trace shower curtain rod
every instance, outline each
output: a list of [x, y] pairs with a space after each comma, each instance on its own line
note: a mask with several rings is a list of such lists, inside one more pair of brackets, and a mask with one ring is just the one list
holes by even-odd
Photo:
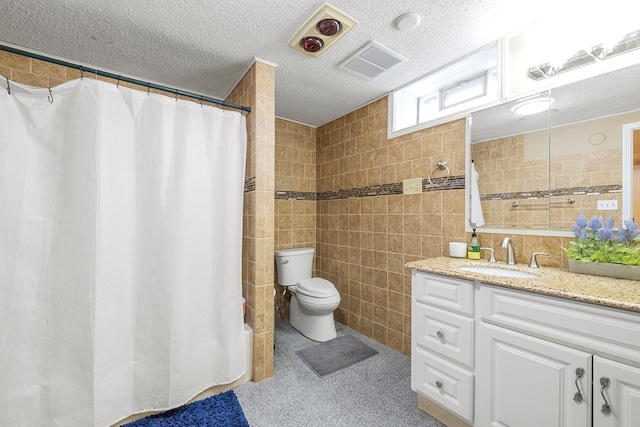
[[205, 96], [179, 90], [131, 78], [100, 70], [83, 66], [25, 51], [0, 44], [0, 50], [59, 65], [79, 70], [93, 73], [97, 75], [114, 79], [124, 82], [135, 84], [149, 88], [163, 91], [199, 100], [212, 103], [228, 108], [238, 109], [250, 113], [251, 107], [238, 105]]

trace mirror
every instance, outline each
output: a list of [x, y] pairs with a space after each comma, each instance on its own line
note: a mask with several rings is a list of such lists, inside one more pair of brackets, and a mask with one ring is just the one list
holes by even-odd
[[[633, 137], [634, 131], [640, 127], [640, 64], [559, 87], [528, 97], [473, 113], [470, 120], [469, 153], [478, 174], [478, 186], [485, 223], [484, 229], [513, 232], [518, 230], [534, 234], [546, 234], [550, 231], [565, 232], [572, 235], [571, 228], [577, 215], [582, 214], [588, 217], [613, 215], [616, 226], [632, 216]], [[512, 110], [517, 104], [547, 96], [553, 101], [542, 113], [518, 118]], [[635, 188], [640, 191], [640, 183]]]

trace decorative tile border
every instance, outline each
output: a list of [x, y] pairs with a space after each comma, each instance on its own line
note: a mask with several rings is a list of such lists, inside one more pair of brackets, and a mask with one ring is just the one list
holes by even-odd
[[549, 190], [530, 192], [498, 193], [481, 195], [479, 199], [492, 201], [526, 199], [531, 199], [546, 198], [560, 196], [572, 196], [595, 195], [613, 193], [619, 193], [623, 190], [621, 185], [605, 185], [601, 186], [576, 187], [564, 188], [560, 188]]
[[[368, 197], [386, 195], [399, 195], [403, 194], [403, 183], [399, 182], [355, 188], [344, 189], [336, 191], [312, 192], [304, 192], [277, 190], [275, 192], [275, 199], [280, 200], [333, 200], [360, 197]], [[445, 181], [445, 178], [438, 178], [432, 179], [433, 185], [429, 183], [427, 179], [422, 179], [422, 192], [453, 190], [465, 188], [465, 176], [454, 176]]]
[[244, 191], [245, 193], [255, 191], [256, 180], [255, 176], [244, 180]]
[[320, 192], [316, 195], [318, 200], [329, 200], [342, 199], [354, 197], [362, 197], [397, 194], [402, 194], [402, 183], [389, 183], [391, 184], [386, 184], [346, 189], [335, 191], [330, 191]]
[[316, 200], [318, 194], [314, 192], [303, 192], [289, 191], [285, 191], [275, 190], [275, 200], [288, 200], [292, 199], [297, 200]]
[[429, 183], [428, 179], [422, 179], [422, 192], [434, 191], [438, 191], [458, 189], [465, 189], [465, 176], [454, 176], [447, 179], [445, 178], [436, 178], [430, 179], [433, 185]]
[[[385, 195], [398, 195], [403, 194], [402, 183], [389, 183], [378, 185], [345, 189], [336, 191], [314, 192], [307, 192], [275, 190], [275, 200], [333, 200], [357, 197], [365, 197]], [[495, 201], [506, 200], [539, 199], [552, 197], [565, 196], [597, 195], [601, 194], [618, 193], [622, 191], [622, 185], [604, 185], [598, 186], [559, 188], [550, 190], [527, 192], [499, 193], [481, 195], [481, 200]], [[438, 178], [432, 179], [433, 186], [427, 179], [422, 179], [422, 192], [454, 190], [465, 188], [465, 176], [454, 176], [445, 182], [445, 178]], [[245, 192], [255, 191], [255, 177], [245, 180]]]

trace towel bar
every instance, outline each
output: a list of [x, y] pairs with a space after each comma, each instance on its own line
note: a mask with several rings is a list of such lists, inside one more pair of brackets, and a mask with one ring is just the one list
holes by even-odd
[[561, 204], [559, 203], [574, 204], [575, 200], [571, 198], [570, 198], [566, 200], [548, 200], [548, 203], [520, 203], [516, 201], [513, 202], [511, 206], [513, 207], [532, 206], [546, 206], [550, 204]]

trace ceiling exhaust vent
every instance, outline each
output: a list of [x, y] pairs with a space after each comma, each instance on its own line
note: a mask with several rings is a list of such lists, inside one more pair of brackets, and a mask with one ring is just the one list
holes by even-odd
[[367, 79], [372, 79], [384, 72], [398, 65], [403, 62], [407, 61], [407, 58], [373, 40], [339, 65], [339, 67], [345, 70], [358, 75]]

